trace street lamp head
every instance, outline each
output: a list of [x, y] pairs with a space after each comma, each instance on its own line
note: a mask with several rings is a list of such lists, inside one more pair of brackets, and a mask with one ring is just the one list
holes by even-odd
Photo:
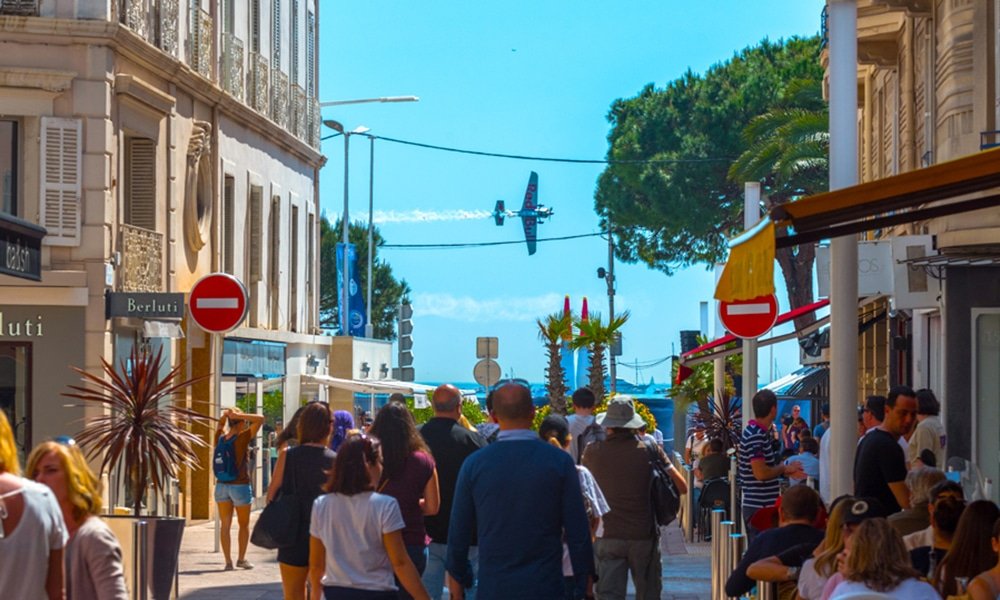
[[349, 133], [356, 134], [363, 134], [371, 130], [369, 128], [365, 126], [362, 125], [357, 127]]
[[342, 134], [345, 132], [344, 126], [340, 122], [331, 119], [323, 120], [323, 124], [327, 127], [336, 131]]
[[417, 96], [392, 96], [390, 97], [386, 97], [381, 100], [383, 102], [417, 102], [421, 99]]

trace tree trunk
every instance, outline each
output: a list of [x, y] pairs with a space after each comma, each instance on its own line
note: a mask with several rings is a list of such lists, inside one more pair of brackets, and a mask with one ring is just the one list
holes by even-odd
[[[810, 243], [789, 248], [782, 248], [777, 250], [776, 257], [781, 268], [787, 291], [789, 304], [791, 309], [807, 305], [814, 301], [812, 278], [813, 267], [815, 260], [815, 245]], [[815, 321], [815, 313], [808, 313], [795, 319], [795, 325], [796, 331], [800, 331]]]
[[591, 363], [589, 370], [589, 386], [596, 396], [598, 403], [602, 402], [605, 394], [604, 383], [605, 374], [604, 355], [604, 346], [600, 344], [595, 344], [590, 349], [591, 353], [590, 357]]
[[562, 366], [560, 352], [561, 342], [547, 343], [548, 366], [546, 371], [547, 379], [547, 390], [549, 397], [549, 403], [553, 414], [565, 415], [567, 411], [565, 376], [564, 370]]

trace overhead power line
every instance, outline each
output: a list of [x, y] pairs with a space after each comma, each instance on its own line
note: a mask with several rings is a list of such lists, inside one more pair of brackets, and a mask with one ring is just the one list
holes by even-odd
[[[524, 240], [514, 240], [512, 241], [486, 242], [452, 243], [444, 244], [385, 244], [378, 247], [382, 248], [403, 249], [448, 249], [496, 246], [518, 244], [525, 244]], [[562, 241], [591, 237], [605, 236], [606, 232], [591, 233], [557, 237], [545, 238], [538, 238], [536, 242]]]
[[[441, 151], [462, 154], [506, 159], [575, 164], [674, 164], [720, 162], [731, 162], [735, 159], [728, 157], [707, 157], [664, 159], [626, 159], [622, 160], [606, 159], [586, 159], [534, 156], [482, 151], [450, 147], [398, 139], [364, 133], [359, 135], [388, 142]], [[329, 139], [340, 134], [332, 134], [321, 139], [323, 140]]]

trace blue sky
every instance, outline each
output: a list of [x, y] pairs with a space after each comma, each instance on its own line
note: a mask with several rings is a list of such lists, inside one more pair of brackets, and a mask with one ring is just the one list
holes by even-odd
[[[689, 68], [699, 72], [766, 37], [773, 39], [817, 33], [823, 0], [744, 0], [600, 2], [591, 1], [407, 2], [399, 0], [346, 0], [321, 6], [320, 99], [324, 101], [399, 95], [419, 95], [419, 103], [356, 105], [324, 108], [324, 118], [338, 120], [350, 129], [364, 124], [376, 135], [444, 146], [513, 154], [576, 158], [603, 158], [607, 150], [607, 112], [614, 99], [634, 96], [647, 82], [662, 86]], [[585, 295], [592, 310], [607, 314], [607, 289], [595, 270], [607, 264], [607, 244], [600, 237], [541, 244], [530, 258], [523, 244], [454, 250], [384, 249], [381, 255], [413, 289], [415, 365], [418, 381], [472, 381], [476, 336], [499, 336], [499, 360], [504, 373], [542, 382], [545, 362], [534, 319], [561, 310], [564, 296], [569, 293], [576, 311]], [[539, 201], [556, 209], [553, 218], [538, 228], [540, 238], [597, 232], [592, 196], [602, 165], [573, 165], [459, 155], [377, 140], [375, 148], [375, 220], [390, 245], [522, 240], [521, 224], [515, 219], [500, 228], [487, 215], [499, 198], [519, 207], [530, 171], [539, 172]], [[682, 270], [670, 277], [642, 266], [617, 263], [616, 309], [633, 313], [625, 328], [619, 378], [668, 380], [668, 364], [637, 371], [621, 363], [650, 362], [679, 350], [679, 330], [699, 328], [699, 301], [712, 299], [713, 274], [701, 266]], [[321, 173], [321, 207], [332, 221], [340, 216], [343, 204], [343, 141], [338, 137], [323, 143], [329, 162]], [[350, 151], [350, 219], [368, 219], [369, 141], [355, 136]], [[799, 355], [793, 344], [784, 343], [774, 353], [778, 375], [796, 368]], [[761, 351], [762, 382], [767, 380], [769, 355]]]

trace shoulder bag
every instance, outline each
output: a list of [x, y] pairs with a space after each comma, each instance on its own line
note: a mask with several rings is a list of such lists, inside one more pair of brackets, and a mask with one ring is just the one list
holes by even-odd
[[292, 546], [298, 538], [298, 531], [302, 523], [301, 514], [302, 508], [300, 499], [295, 492], [294, 479], [291, 461], [296, 460], [291, 454], [287, 453], [282, 485], [278, 497], [266, 505], [254, 526], [250, 541], [256, 546], [267, 549], [276, 549]]
[[680, 508], [680, 494], [669, 472], [670, 467], [665, 463], [660, 453], [647, 441], [643, 441], [649, 455], [649, 460], [651, 468], [650, 493], [650, 499], [653, 515], [657, 525], [661, 527], [666, 526], [673, 522], [676, 518]]

